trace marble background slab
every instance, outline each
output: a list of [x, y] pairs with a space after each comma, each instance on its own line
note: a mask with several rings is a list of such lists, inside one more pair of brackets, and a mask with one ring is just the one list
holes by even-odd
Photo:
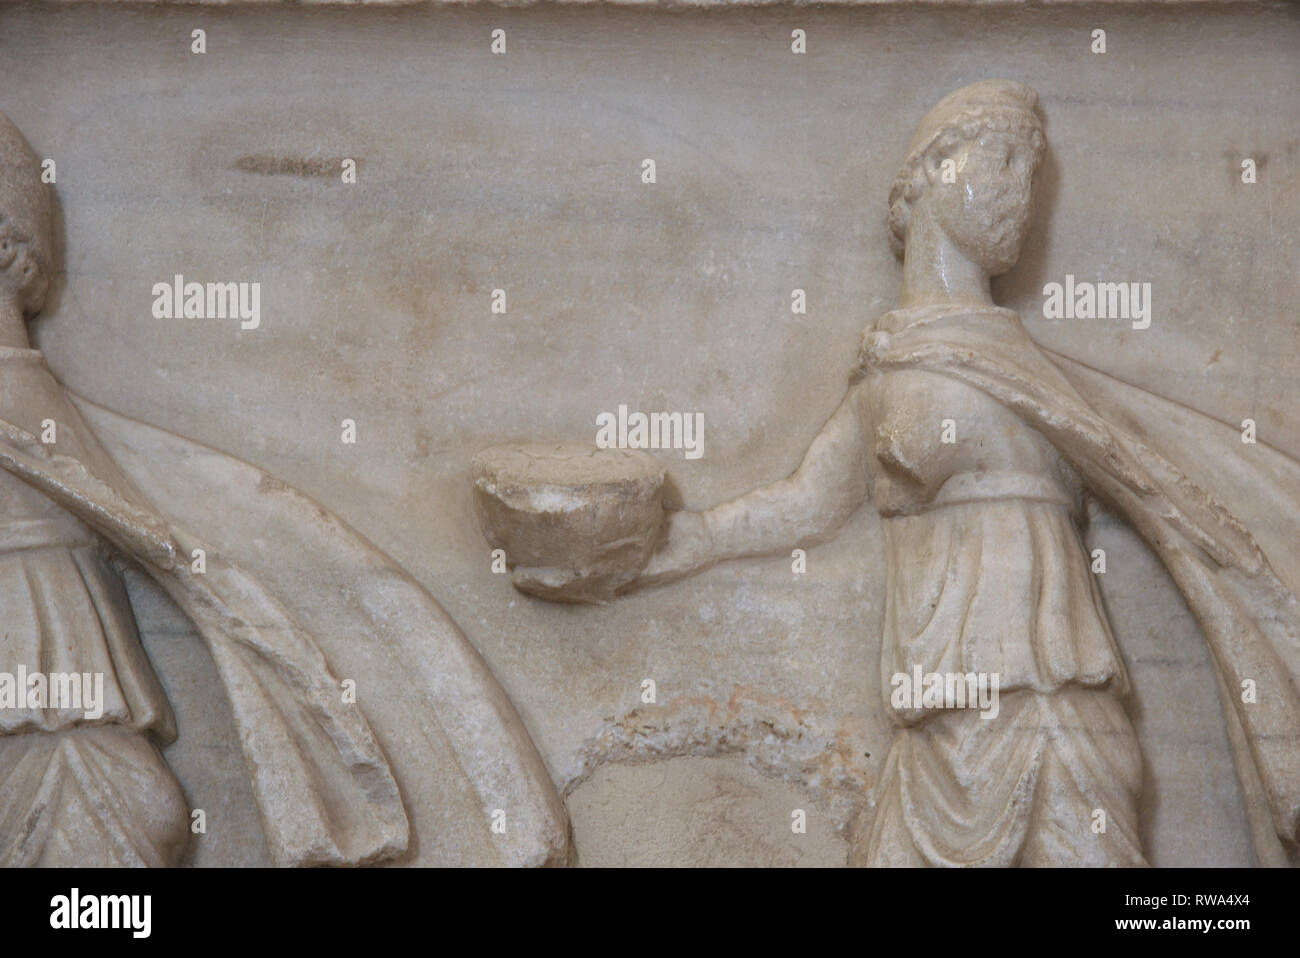
[[[919, 117], [948, 90], [988, 75], [1025, 80], [1041, 92], [1051, 150], [1039, 177], [1040, 207], [1022, 265], [994, 286], [1041, 343], [1231, 423], [1256, 418], [1261, 439], [1300, 459], [1300, 18], [1295, 7], [861, 8], [667, 12], [582, 8], [289, 9], [15, 4], [0, 7], [0, 106], [57, 167], [67, 271], [34, 335], [63, 381], [98, 402], [244, 457], [314, 495], [408, 567], [452, 613], [512, 695], [570, 803], [584, 862], [652, 861], [818, 864], [842, 863], [850, 824], [865, 805], [891, 737], [877, 702], [883, 572], [878, 520], [867, 509], [797, 577], [783, 558], [742, 562], [602, 608], [553, 606], [517, 594], [493, 572], [471, 509], [468, 457], [487, 444], [517, 438], [594, 437], [596, 414], [619, 407], [704, 413], [705, 456], [660, 451], [680, 504], [703, 508], [788, 473], [841, 397], [864, 324], [895, 303], [901, 275], [885, 232], [885, 197]], [[1148, 765], [1143, 834], [1155, 864], [1249, 864], [1250, 854], [1207, 653], [1184, 603], [1144, 544], [1102, 513], [1090, 536], [1110, 554], [1102, 589], [1136, 686], [1132, 709]], [[134, 584], [147, 645], [176, 703], [182, 737], [167, 756], [211, 825], [194, 854], [199, 865], [266, 861], [213, 666], [183, 619], [143, 583]], [[1109, 320], [1044, 320], [1041, 287], [1070, 273], [1087, 280], [1152, 282], [1155, 314], [1147, 331]], [[242, 331], [236, 321], [154, 319], [151, 286], [178, 273], [197, 280], [261, 282], [262, 326]], [[809, 843], [791, 846], [791, 802], [810, 809]], [[331, 172], [345, 156], [359, 165], [355, 186]], [[507, 315], [489, 313], [490, 290], [507, 289]], [[641, 706], [642, 679], [656, 679], [658, 706]], [[808, 291], [808, 314], [790, 314], [792, 288]], [[508, 54], [490, 54], [489, 32], [507, 30]], [[355, 447], [338, 441], [342, 418], [359, 424]], [[1259, 183], [1239, 182], [1244, 156], [1258, 161]], [[808, 54], [789, 52], [793, 28], [808, 30]], [[1090, 53], [1090, 30], [1107, 29], [1108, 53]], [[189, 53], [192, 29], [206, 29], [208, 53]], [[656, 159], [658, 183], [639, 182], [644, 157]]]

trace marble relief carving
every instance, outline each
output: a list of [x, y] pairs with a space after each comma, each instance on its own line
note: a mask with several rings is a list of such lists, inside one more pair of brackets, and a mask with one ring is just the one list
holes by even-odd
[[[880, 689], [897, 731], [875, 797], [873, 816], [851, 852], [853, 863], [875, 866], [1140, 866], [1147, 863], [1136, 815], [1144, 763], [1125, 704], [1130, 683], [1081, 537], [1086, 499], [1097, 496], [1126, 519], [1161, 559], [1205, 632], [1224, 710], [1258, 861], [1281, 865], [1300, 834], [1300, 465], [1273, 449], [1243, 442], [1237, 430], [1043, 348], [1031, 339], [1017, 314], [993, 302], [989, 279], [1014, 268], [1026, 239], [1035, 174], [1047, 145], [1037, 95], [1025, 84], [995, 78], [965, 86], [944, 97], [922, 120], [889, 195], [888, 234], [904, 265], [900, 304], [868, 325], [846, 395], [791, 477], [703, 511], [669, 511], [657, 521], [661, 475], [615, 451], [578, 443], [536, 443], [486, 451], [475, 461], [475, 497], [485, 535], [509, 560], [517, 589], [552, 601], [603, 602], [635, 589], [669, 583], [728, 559], [779, 553], [825, 541], [868, 501], [882, 517], [888, 574]], [[661, 540], [638, 576], [631, 571], [651, 540]]]
[[[50, 195], [34, 153], [10, 121], [0, 115], [0, 405], [0, 608], [0, 671], [12, 679], [0, 717], [0, 863], [9, 866], [162, 866], [182, 863], [191, 834], [191, 813], [181, 787], [158, 749], [177, 736], [170, 705], [142, 648], [118, 567], [126, 562], [152, 576], [197, 627], [213, 656], [234, 716], [271, 857], [279, 865], [350, 865], [403, 859], [413, 852], [410, 817], [419, 815], [418, 795], [460, 785], [479, 798], [485, 835], [494, 809], [507, 809], [518, 827], [477, 859], [480, 864], [564, 864], [570, 857], [567, 817], [534, 745], [487, 666], [440, 606], [397, 565], [336, 517], [284, 483], [239, 460], [103, 409], [66, 391], [28, 340], [26, 322], [40, 311], [53, 268]], [[358, 682], [380, 686], [404, 707], [401, 728], [373, 728], [354, 691]], [[335, 671], [348, 646], [364, 651], [365, 670], [348, 681]]]
[[[1241, 815], [1229, 851], [1267, 867], [1300, 864], [1300, 465], [1294, 440], [1175, 400], [1151, 358], [1177, 339], [1174, 309], [1110, 371], [1051, 338], [1023, 306], [1041, 286], [1043, 203], [1073, 171], [1052, 167], [1057, 107], [1085, 111], [1026, 67], [990, 56], [925, 88], [911, 76], [854, 106], [853, 120], [907, 119], [891, 136], [844, 134], [842, 71], [860, 52], [824, 20], [812, 58], [806, 31], [755, 10], [755, 37], [703, 15], [691, 26], [737, 58], [665, 52], [674, 28], [655, 18], [601, 21], [585, 9], [497, 26], [481, 11], [388, 11], [369, 23], [348, 11], [224, 10], [193, 38], [176, 9], [140, 5], [142, 45], [157, 44], [160, 67], [53, 132], [20, 110], [43, 75], [29, 68], [0, 122], [0, 866], [168, 867], [219, 862], [307, 866], [575, 866], [591, 848], [673, 865], [702, 834], [755, 865], [809, 863], [788, 814], [822, 828], [821, 862], [871, 867], [1161, 865], [1151, 833], [1152, 733], [1142, 714], [1192, 709], [1170, 681], [1147, 686], [1109, 583], [1149, 560], [1172, 607], [1199, 633], [1197, 703], [1229, 783], [1202, 807]], [[212, 105], [126, 197], [200, 224], [150, 246], [139, 227], [164, 214], [123, 217], [125, 270], [73, 256], [115, 213], [102, 203], [61, 243], [60, 214], [114, 180], [86, 163], [161, 78], [182, 91], [160, 128], [202, 101]], [[188, 280], [221, 265], [224, 248], [281, 295], [202, 328], [182, 305]], [[1150, 283], [1085, 283], [1081, 267], [1047, 298], [1043, 319], [1106, 303], [1135, 332], [1152, 328]], [[131, 348], [158, 351], [113, 382], [84, 353], [88, 317], [156, 337]], [[789, 96], [774, 127], [821, 131], [800, 156], [754, 117], [741, 90], [769, 70]], [[870, 276], [837, 292], [838, 328], [784, 301], [785, 288], [850, 273], [865, 244]], [[193, 769], [204, 748], [241, 769], [211, 840], [195, 792], [220, 790], [223, 772]], [[729, 285], [779, 263], [780, 317], [736, 318], [772, 289]], [[593, 55], [561, 84], [537, 64], [566, 46], [571, 22]], [[168, 410], [199, 353], [220, 350], [201, 402]], [[1097, 515], [1135, 543], [1120, 573], [1093, 544]], [[894, 56], [892, 26], [913, 23], [906, 5], [869, 22], [871, 57]], [[50, 186], [42, 140], [58, 137], [85, 177]], [[632, 807], [694, 817], [657, 849]], [[283, 103], [263, 99], [261, 83], [282, 67], [265, 41], [286, 30]], [[376, 104], [384, 83], [428, 67], [437, 81]], [[182, 620], [202, 667], [181, 668], [166, 623]], [[628, 403], [652, 398], [711, 410], [628, 415]], [[135, 293], [171, 277], [142, 328]], [[335, 459], [338, 416], [364, 438]], [[81, 89], [50, 84], [49, 103], [80, 103]], [[225, 92], [205, 101], [189, 85], [221, 76]], [[72, 10], [68, 23], [112, 22], [108, 10]], [[827, 206], [861, 207], [861, 236]], [[56, 313], [68, 323], [49, 340], [33, 324]], [[681, 95], [700, 115], [665, 124]], [[225, 401], [235, 425], [201, 430]], [[812, 170], [806, 195], [776, 182]], [[1087, 121], [1084, 139], [1113, 134], [1116, 124]], [[98, 282], [133, 289], [89, 303]], [[1133, 117], [1182, 110], [1156, 98]], [[826, 334], [801, 361], [790, 345]], [[1269, 317], [1268, 347], [1290, 334]], [[635, 40], [650, 73], [624, 56]], [[1283, 396], [1267, 422], [1288, 422]]]

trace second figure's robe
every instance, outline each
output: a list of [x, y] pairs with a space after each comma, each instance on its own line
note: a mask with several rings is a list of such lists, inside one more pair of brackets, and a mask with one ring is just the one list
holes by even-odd
[[[887, 553], [886, 601], [880, 682], [889, 713], [902, 728], [887, 759], [869, 851], [871, 864], [995, 865], [1060, 863], [1142, 865], [1135, 812], [1142, 763], [1133, 731], [1119, 700], [1129, 685], [1080, 537], [1081, 485], [1078, 477], [1045, 437], [980, 389], [925, 370], [869, 368], [855, 390], [870, 451], [867, 460]], [[999, 684], [999, 712], [991, 719], [976, 709], [893, 708], [894, 675], [911, 676], [917, 668], [924, 675], [980, 674]], [[875, 328], [893, 333], [933, 320], [941, 309], [900, 309], [882, 316]], [[1093, 832], [1093, 810], [1103, 807], [1111, 819], [1105, 834]], [[1008, 310], [990, 309], [992, 315], [1015, 318]]]
[[854, 382], [878, 373], [917, 372], [974, 388], [1044, 438], [1089, 488], [1131, 523], [1164, 564], [1202, 627], [1217, 675], [1220, 698], [1254, 847], [1260, 864], [1286, 865], [1289, 846], [1300, 840], [1300, 558], [1300, 464], [1262, 442], [1244, 443], [1239, 430], [1039, 347], [1026, 333], [1017, 315], [1008, 310], [956, 308], [901, 326], [878, 325], [867, 330]]

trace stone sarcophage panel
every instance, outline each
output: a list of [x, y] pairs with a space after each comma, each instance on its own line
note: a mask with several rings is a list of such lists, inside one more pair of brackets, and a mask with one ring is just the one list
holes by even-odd
[[0, 862], [6, 865], [1294, 865], [1300, 818], [1300, 190], [1300, 18], [1275, 4], [1014, 4], [334, 6], [31, 3], [0, 6], [0, 637]]

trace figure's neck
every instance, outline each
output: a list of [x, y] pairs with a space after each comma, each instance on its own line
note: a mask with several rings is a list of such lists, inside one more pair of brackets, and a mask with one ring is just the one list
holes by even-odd
[[30, 347], [27, 326], [21, 307], [13, 298], [0, 297], [0, 347], [5, 347], [25, 349]]
[[903, 283], [899, 307], [941, 305], [993, 306], [988, 274], [959, 251], [946, 234], [934, 221], [927, 205], [922, 202], [914, 211], [905, 246]]

